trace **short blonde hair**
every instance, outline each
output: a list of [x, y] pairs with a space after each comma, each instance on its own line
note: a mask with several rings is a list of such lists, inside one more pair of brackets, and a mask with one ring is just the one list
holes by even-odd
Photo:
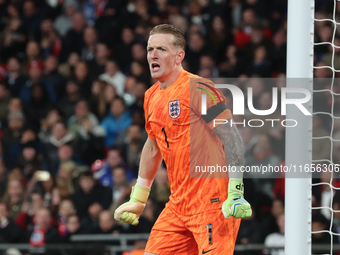
[[160, 34], [170, 34], [174, 36], [174, 42], [173, 40], [174, 45], [179, 47], [185, 51], [186, 47], [186, 42], [184, 34], [181, 30], [177, 28], [172, 25], [168, 24], [163, 24], [155, 26], [152, 30], [151, 30], [149, 35]]

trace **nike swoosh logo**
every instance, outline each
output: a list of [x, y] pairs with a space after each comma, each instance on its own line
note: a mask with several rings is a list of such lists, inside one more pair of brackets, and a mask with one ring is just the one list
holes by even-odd
[[239, 198], [234, 198], [233, 200], [235, 201], [241, 199]]
[[152, 112], [148, 115], [148, 119], [149, 119], [153, 112]]
[[217, 249], [215, 248], [207, 251], [204, 251], [204, 249], [202, 250], [202, 254], [205, 254], [211, 251]]

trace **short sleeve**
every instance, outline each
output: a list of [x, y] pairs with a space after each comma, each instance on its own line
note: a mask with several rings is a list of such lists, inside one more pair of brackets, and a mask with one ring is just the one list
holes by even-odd
[[[232, 116], [230, 109], [227, 108], [226, 103], [226, 99], [222, 92], [218, 89], [216, 89], [214, 84], [210, 80], [199, 78], [191, 78], [190, 83], [190, 103], [192, 111], [198, 116], [200, 116], [207, 124], [212, 130], [220, 124], [214, 126], [213, 119], [222, 119], [229, 120]], [[202, 95], [205, 95], [206, 101], [206, 114], [201, 115], [202, 109]]]

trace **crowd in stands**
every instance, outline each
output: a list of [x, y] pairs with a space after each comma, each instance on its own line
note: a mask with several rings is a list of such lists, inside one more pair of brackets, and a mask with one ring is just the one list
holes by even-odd
[[[113, 219], [113, 211], [128, 198], [137, 175], [142, 147], [147, 138], [143, 106], [144, 93], [155, 81], [150, 77], [146, 49], [149, 32], [156, 24], [169, 23], [179, 28], [186, 34], [187, 46], [183, 69], [207, 78], [240, 78], [238, 85], [245, 93], [250, 86], [253, 90], [253, 106], [262, 111], [272, 106], [272, 86], [280, 89], [285, 86], [287, 33], [287, 0], [49, 0], [0, 0], [0, 200], [0, 243], [29, 243], [33, 246], [40, 246], [46, 243], [68, 243], [72, 235], [82, 233], [149, 233], [157, 217], [169, 199], [170, 192], [165, 163], [160, 167], [152, 188], [150, 198], [137, 227], [122, 225]], [[245, 178], [245, 196], [253, 208], [253, 216], [242, 221], [236, 244], [264, 243], [270, 246], [282, 246], [284, 242], [284, 175], [280, 174], [264, 179]], [[245, 148], [245, 161], [247, 166], [271, 165], [276, 166], [285, 165], [285, 127], [267, 122], [260, 128], [239, 125]], [[331, 42], [314, 48], [315, 78], [329, 78], [339, 74], [324, 66], [339, 70], [340, 50], [340, 35], [331, 22], [317, 21], [315, 25], [315, 42]], [[313, 159], [340, 164], [340, 142], [334, 142], [332, 156], [330, 139], [313, 140]], [[313, 230], [330, 230], [340, 233], [340, 215], [329, 210], [313, 210]], [[313, 206], [323, 205], [340, 210], [340, 195], [332, 190], [328, 184], [313, 187]], [[331, 136], [340, 138], [340, 122], [318, 114], [313, 120], [313, 137]], [[339, 117], [339, 98], [323, 91], [314, 95], [314, 111], [332, 112]], [[316, 0], [316, 17], [320, 19], [333, 18], [334, 7], [336, 19], [340, 17], [340, 2]], [[313, 234], [313, 243], [330, 243], [331, 239], [328, 233]], [[314, 89], [327, 88], [339, 93], [340, 87], [324, 79]], [[326, 174], [313, 181], [324, 181], [340, 187], [338, 179]], [[245, 116], [234, 116], [235, 121], [240, 122], [254, 118], [248, 110]], [[270, 117], [283, 120], [279, 107]], [[227, 91], [226, 96], [229, 108], [233, 107], [231, 94]], [[262, 252], [234, 252], [239, 255], [258, 254]], [[146, 242], [140, 241], [134, 246], [142, 250]], [[279, 250], [264, 251], [268, 254], [284, 254]], [[334, 237], [333, 242], [339, 243], [338, 237]], [[329, 131], [333, 124], [333, 134]]]

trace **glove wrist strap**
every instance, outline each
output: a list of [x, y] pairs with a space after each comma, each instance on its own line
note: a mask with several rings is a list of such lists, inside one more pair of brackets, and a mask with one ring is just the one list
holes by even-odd
[[150, 190], [140, 187], [135, 185], [135, 186], [132, 187], [131, 197], [131, 201], [135, 202], [146, 203], [147, 200], [149, 196]]
[[237, 193], [243, 196], [244, 192], [244, 186], [243, 182], [237, 179], [230, 179], [229, 182], [228, 189], [228, 193], [232, 192]]

